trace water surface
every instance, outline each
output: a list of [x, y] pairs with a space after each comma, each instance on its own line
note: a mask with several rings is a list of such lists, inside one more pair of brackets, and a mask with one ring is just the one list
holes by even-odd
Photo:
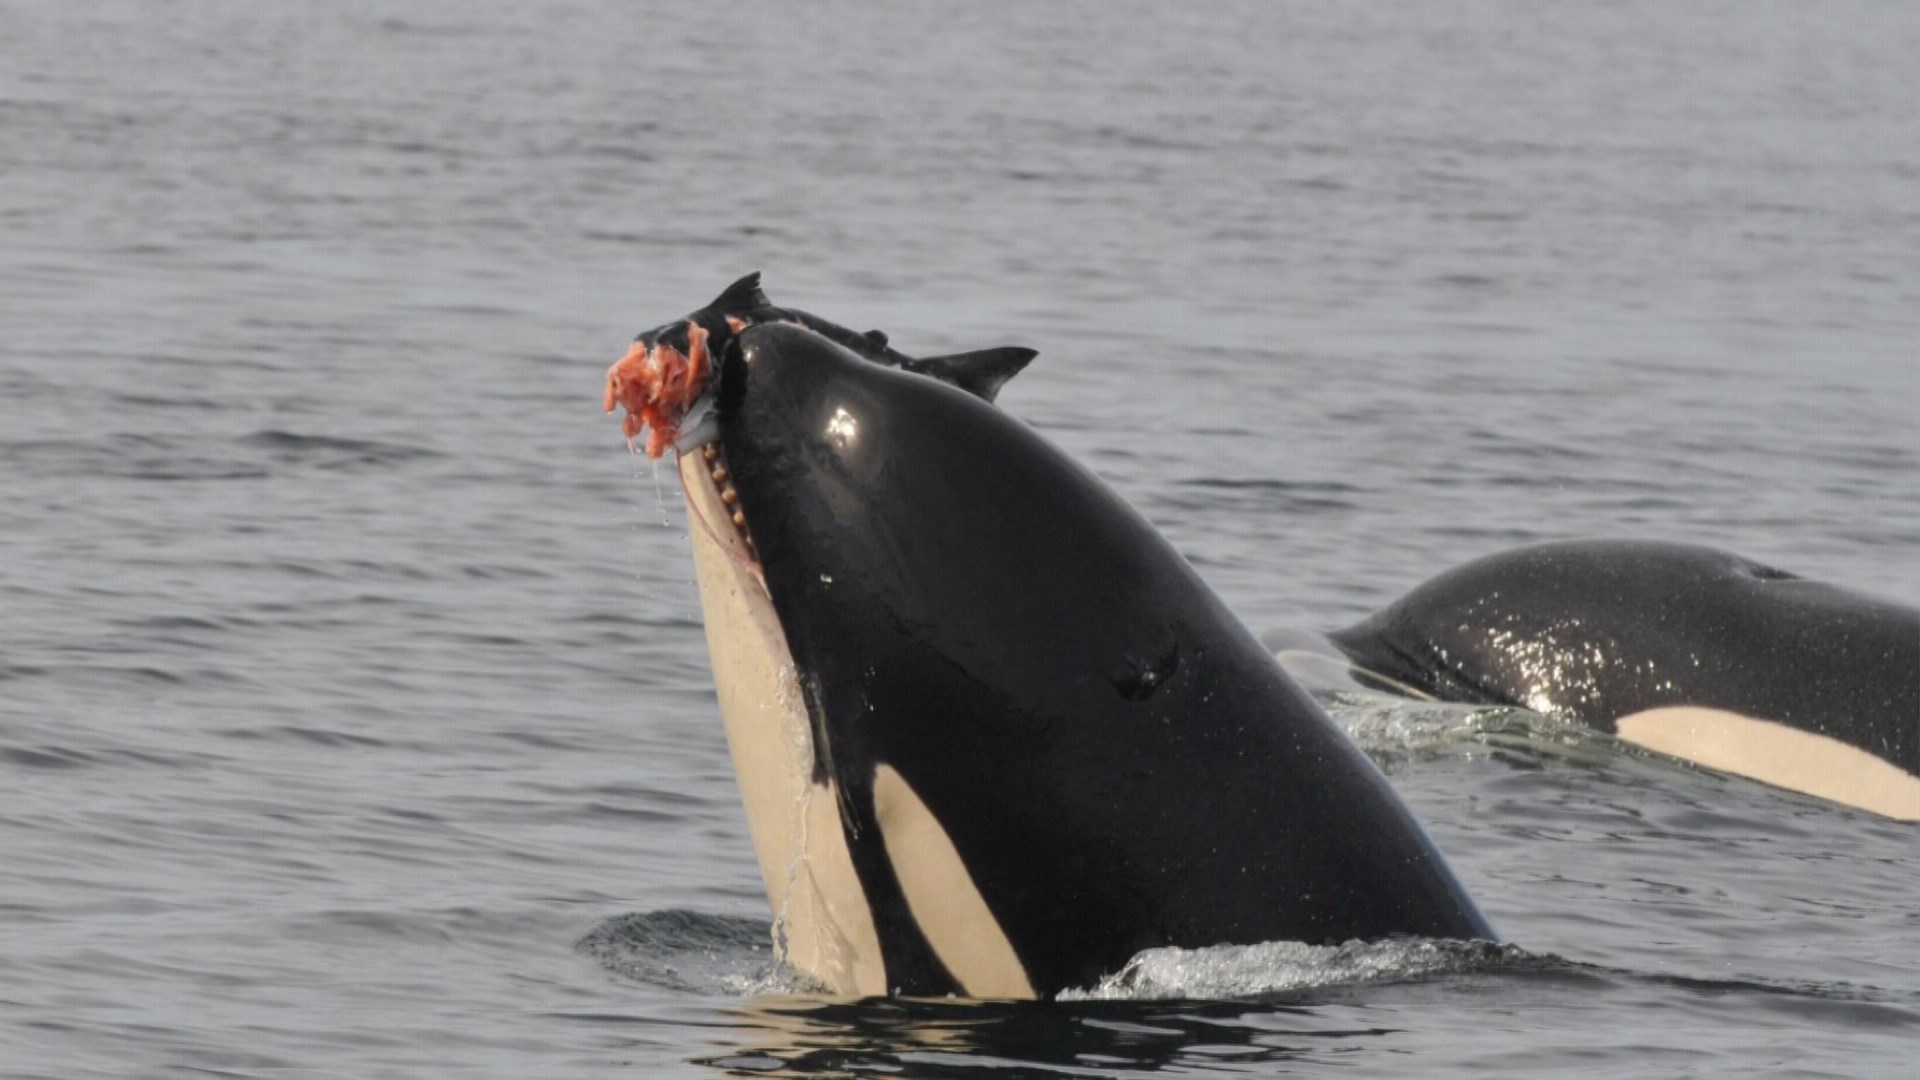
[[759, 268], [777, 301], [888, 332], [909, 352], [1024, 342], [1043, 354], [1001, 402], [1103, 475], [1162, 529], [1252, 627], [1341, 625], [1452, 563], [1535, 538], [1625, 534], [1712, 543], [1788, 569], [1920, 604], [1920, 130], [1920, 15], [1907, 5], [1453, 3], [1387, 11], [1342, 4], [732, 5], [722, 11], [599, 2], [277, 6], [28, 0], [10, 5], [0, 49], [0, 887], [0, 1071], [10, 1075], [980, 1075], [1266, 1074], [1333, 1064], [1434, 1075], [1907, 1075], [1920, 1026], [1914, 829], [1527, 723], [1345, 701], [1335, 712], [1383, 762], [1516, 953], [1179, 957], [1123, 999], [1056, 1005], [820, 1001], [766, 980], [765, 907], [718, 726], [673, 475], [627, 455], [598, 405], [600, 375], [629, 338]]

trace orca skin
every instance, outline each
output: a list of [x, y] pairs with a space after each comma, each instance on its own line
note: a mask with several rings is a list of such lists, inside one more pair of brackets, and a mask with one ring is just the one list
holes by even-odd
[[1182, 557], [1105, 484], [1005, 412], [937, 380], [870, 362], [802, 326], [773, 322], [740, 329], [723, 354], [716, 410], [721, 458], [737, 497], [807, 711], [815, 790], [830, 791], [892, 992], [920, 995], [967, 992], [950, 927], [932, 925], [918, 858], [903, 863], [876, 808], [894, 789], [911, 791], [964, 868], [954, 892], [974, 889], [1037, 996], [1092, 983], [1146, 948], [1290, 940], [1321, 944], [1404, 935], [1490, 940], [1495, 934], [1384, 777], [1211, 592]]
[[[1802, 742], [1778, 775], [1663, 745], [1655, 747], [1735, 772], [1898, 816], [1910, 816], [1920, 794], [1920, 611], [1807, 579], [1710, 547], [1649, 541], [1586, 540], [1540, 544], [1492, 555], [1443, 573], [1361, 622], [1328, 635], [1361, 675], [1392, 691], [1397, 683], [1445, 701], [1518, 706], [1646, 742], [1632, 718], [1669, 716], [1697, 728], [1711, 727], [1711, 715], [1752, 719], [1857, 750], [1822, 764]], [[1861, 781], [1844, 770], [1877, 774], [1901, 793], [1895, 802], [1877, 803], [1854, 797]], [[1725, 732], [1735, 751], [1768, 736], [1764, 728]], [[1865, 758], [1875, 759], [1917, 781], [1910, 789]]]

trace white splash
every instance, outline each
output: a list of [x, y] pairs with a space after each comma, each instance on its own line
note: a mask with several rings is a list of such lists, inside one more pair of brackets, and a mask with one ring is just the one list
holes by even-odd
[[1316, 946], [1293, 942], [1217, 946], [1194, 949], [1162, 948], [1147, 950], [1135, 956], [1124, 968], [1089, 988], [1063, 991], [1058, 1001], [1200, 999], [1243, 998], [1316, 988], [1406, 979], [1444, 973], [1483, 969], [1525, 956], [1519, 949], [1483, 942], [1422, 939], [1405, 939], [1370, 943], [1352, 941], [1339, 946]]

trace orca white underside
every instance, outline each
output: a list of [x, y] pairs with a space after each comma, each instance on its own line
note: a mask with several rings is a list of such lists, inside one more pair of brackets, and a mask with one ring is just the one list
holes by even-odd
[[866, 995], [887, 993], [882, 953], [868, 903], [854, 870], [839, 818], [837, 792], [829, 785], [814, 783], [811, 729], [784, 634], [746, 544], [734, 528], [702, 454], [696, 449], [679, 454], [679, 471], [688, 506], [688, 524], [716, 688], [731, 755], [774, 920], [773, 931], [776, 959], [837, 992]]
[[1714, 708], [1683, 706], [1651, 709], [1616, 720], [1617, 736], [1628, 743], [1714, 769], [1905, 821], [1920, 820], [1920, 779], [1892, 764], [1845, 742], [1772, 721]]
[[[776, 959], [835, 992], [870, 996], [889, 993], [875, 921], [848, 851], [834, 786], [814, 782], [812, 732], [788, 645], [759, 572], [698, 448], [679, 454], [679, 470], [689, 509], [689, 527], [716, 689], [736, 774], [772, 911]], [[971, 998], [1032, 998], [1036, 994], [1003, 929], [991, 913], [945, 830], [904, 779], [883, 764], [874, 775], [873, 795], [883, 843], [913, 917], [937, 955]]]

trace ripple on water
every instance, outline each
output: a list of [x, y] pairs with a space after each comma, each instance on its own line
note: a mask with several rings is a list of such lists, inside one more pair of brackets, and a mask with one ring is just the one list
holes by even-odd
[[333, 471], [350, 471], [388, 467], [442, 456], [438, 451], [424, 446], [367, 439], [307, 434], [268, 429], [252, 433], [237, 440], [238, 445], [265, 454], [281, 465], [295, 465]]
[[688, 910], [677, 909], [617, 916], [598, 924], [577, 942], [576, 949], [623, 977], [671, 989], [703, 994], [732, 994], [765, 982], [773, 971], [770, 926], [766, 920], [706, 914]]

